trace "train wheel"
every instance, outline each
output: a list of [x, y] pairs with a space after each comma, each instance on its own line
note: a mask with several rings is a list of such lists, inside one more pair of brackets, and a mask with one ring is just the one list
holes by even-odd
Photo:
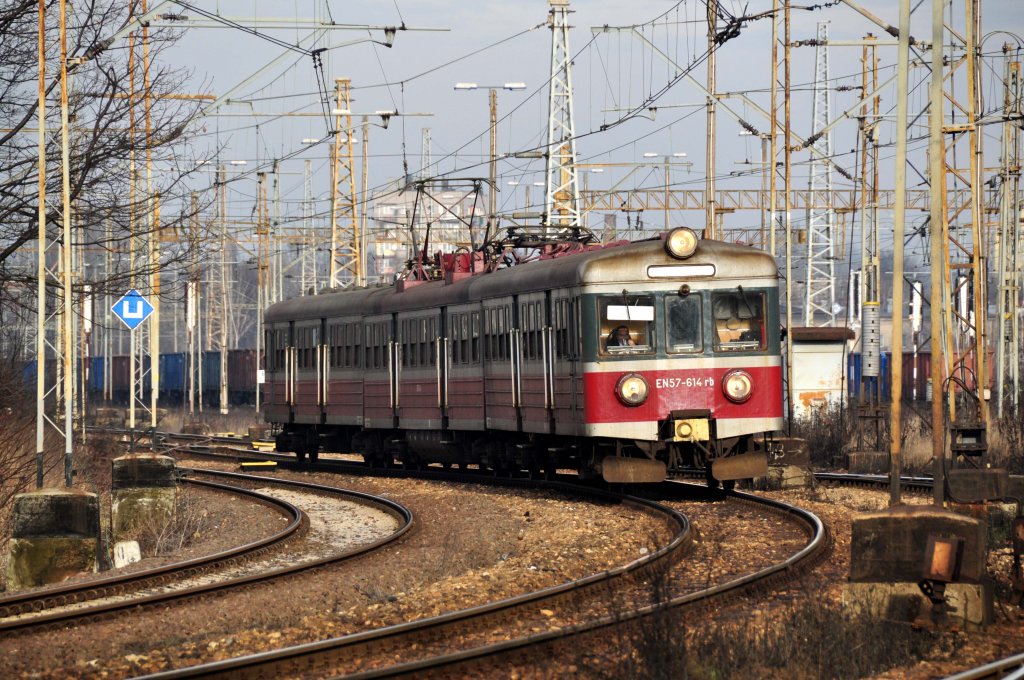
[[734, 490], [736, 482], [735, 480], [727, 480], [722, 483], [724, 491], [730, 491]]
[[719, 481], [713, 476], [710, 462], [709, 460], [705, 467], [706, 485], [707, 483], [708, 488], [715, 489], [719, 488]]
[[296, 458], [298, 463], [303, 463], [305, 459], [306, 453], [304, 446], [305, 445], [299, 444], [295, 446], [295, 452]]
[[311, 465], [315, 465], [318, 461], [318, 453], [319, 453], [317, 449], [311, 449], [309, 453], [309, 460]]

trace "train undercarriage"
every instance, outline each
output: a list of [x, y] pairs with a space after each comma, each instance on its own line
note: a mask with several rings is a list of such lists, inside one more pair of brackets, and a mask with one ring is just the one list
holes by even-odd
[[553, 475], [556, 470], [576, 470], [581, 478], [601, 478], [610, 483], [657, 483], [673, 472], [696, 468], [705, 470], [708, 484], [714, 487], [723, 482], [728, 488], [735, 480], [762, 476], [767, 473], [768, 453], [773, 445], [770, 436], [748, 435], [703, 441], [657, 441], [643, 442], [603, 438], [560, 437], [492, 431], [481, 432], [369, 429], [326, 425], [288, 424], [275, 436], [275, 449], [280, 452], [294, 452], [301, 463], [308, 457], [315, 464], [320, 449], [358, 453], [372, 467], [388, 467], [400, 462], [405, 467], [422, 469], [431, 463], [439, 463], [445, 467], [474, 465], [491, 470], [500, 475], [522, 470], [535, 477]]

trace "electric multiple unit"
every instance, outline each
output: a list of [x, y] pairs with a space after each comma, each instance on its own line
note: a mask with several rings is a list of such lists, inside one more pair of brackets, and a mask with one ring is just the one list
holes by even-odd
[[613, 482], [656, 482], [683, 465], [705, 466], [711, 482], [757, 476], [765, 471], [767, 439], [782, 427], [783, 405], [777, 268], [769, 255], [751, 248], [698, 238], [682, 227], [657, 240], [592, 247], [482, 273], [448, 271], [434, 280], [404, 280], [391, 286], [353, 289], [291, 299], [271, 306], [265, 312], [265, 419], [279, 426], [276, 448], [316, 459], [319, 449], [359, 453], [373, 465], [475, 464], [501, 472], [524, 470], [537, 473], [569, 468]]

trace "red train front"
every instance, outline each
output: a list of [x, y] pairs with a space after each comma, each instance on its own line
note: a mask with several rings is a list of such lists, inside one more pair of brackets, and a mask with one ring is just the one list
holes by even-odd
[[280, 425], [279, 448], [315, 455], [320, 447], [360, 451], [369, 462], [476, 464], [499, 470], [574, 468], [584, 475], [600, 474], [610, 482], [659, 481], [669, 469], [688, 464], [707, 465], [721, 481], [753, 476], [765, 469], [765, 436], [783, 426], [777, 271], [770, 255], [752, 249], [713, 241], [698, 241], [691, 231], [679, 228], [663, 239], [604, 247], [593, 247], [483, 274], [448, 272], [443, 278], [305, 297], [280, 303], [267, 310], [267, 420]]

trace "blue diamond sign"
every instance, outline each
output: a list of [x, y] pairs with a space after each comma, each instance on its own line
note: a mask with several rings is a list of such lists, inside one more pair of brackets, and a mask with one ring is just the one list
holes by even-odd
[[133, 330], [147, 319], [154, 311], [152, 304], [136, 290], [131, 289], [111, 307], [113, 312], [128, 328]]

